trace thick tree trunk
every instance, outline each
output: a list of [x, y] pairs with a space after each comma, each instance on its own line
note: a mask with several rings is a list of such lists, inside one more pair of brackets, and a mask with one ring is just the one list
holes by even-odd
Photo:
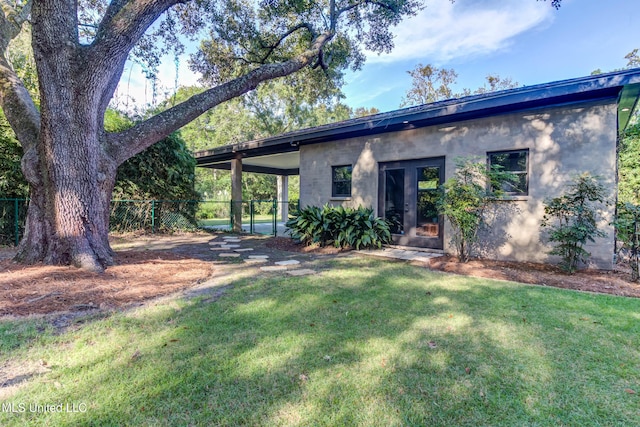
[[113, 262], [113, 253], [108, 243], [109, 211], [110, 199], [116, 172], [115, 164], [100, 154], [100, 150], [92, 150], [91, 147], [99, 146], [97, 135], [91, 135], [78, 125], [65, 126], [57, 132], [58, 125], [49, 125], [53, 132], [42, 132], [40, 144], [42, 155], [29, 159], [26, 155], [23, 166], [31, 186], [31, 194], [25, 233], [16, 258], [20, 262], [32, 263], [42, 261], [48, 264], [70, 264], [93, 271], [101, 271]]
[[[33, 5], [33, 45], [40, 85], [40, 128], [36, 143], [26, 153], [22, 163], [23, 170], [31, 188], [31, 199], [27, 216], [27, 227], [16, 258], [21, 261], [31, 263], [42, 261], [48, 264], [71, 264], [88, 270], [101, 271], [113, 262], [113, 253], [108, 242], [109, 206], [117, 165], [106, 151], [104, 141], [103, 116], [106, 105], [101, 96], [114, 78], [107, 73], [97, 73], [92, 65], [107, 67], [101, 62], [89, 65], [86, 50], [77, 44], [77, 25], [74, 0], [52, 1], [41, 0]], [[101, 61], [112, 61], [108, 56]]]

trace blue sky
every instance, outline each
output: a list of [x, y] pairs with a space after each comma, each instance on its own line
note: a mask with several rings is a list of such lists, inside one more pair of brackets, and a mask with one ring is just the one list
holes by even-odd
[[[405, 92], [411, 87], [411, 78], [406, 72], [420, 63], [455, 69], [458, 74], [456, 92], [464, 88], [475, 89], [483, 85], [486, 74], [495, 74], [511, 78], [523, 86], [589, 75], [595, 68], [608, 71], [626, 66], [624, 56], [635, 48], [640, 48], [640, 0], [563, 0], [560, 10], [553, 9], [548, 2], [532, 0], [457, 0], [452, 3], [448, 0], [426, 0], [427, 7], [417, 16], [405, 21], [394, 30], [396, 47], [390, 54], [380, 55], [369, 53], [363, 70], [348, 73], [343, 90], [346, 96], [344, 102], [353, 107], [375, 107], [383, 111], [398, 109]], [[150, 88], [134, 66], [128, 90], [129, 69], [125, 70], [119, 91], [120, 96], [127, 93], [136, 99], [138, 104], [150, 102]], [[168, 57], [161, 67], [161, 85], [168, 94], [173, 90], [176, 74], [173, 59]], [[181, 60], [178, 74], [180, 84], [194, 84], [198, 78], [187, 69], [186, 60]]]
[[563, 0], [560, 10], [553, 9], [548, 2], [537, 2], [533, 0], [456, 0], [453, 4], [447, 0], [429, 0], [427, 8], [417, 16], [401, 24], [396, 30], [396, 48], [391, 54], [379, 56], [372, 53], [362, 71], [348, 74], [344, 91], [347, 103], [353, 107], [375, 107], [383, 111], [397, 109], [403, 96], [411, 85], [411, 78], [406, 72], [420, 63], [455, 69], [458, 74], [457, 91], [466, 88], [475, 89], [483, 85], [485, 77], [489, 73], [511, 78], [522, 86], [584, 76], [599, 68], [608, 71], [626, 66], [624, 56], [635, 48], [640, 48], [640, 0]]

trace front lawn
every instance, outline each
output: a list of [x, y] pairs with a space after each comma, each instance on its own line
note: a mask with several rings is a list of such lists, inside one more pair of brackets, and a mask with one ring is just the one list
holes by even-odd
[[[217, 302], [165, 300], [148, 307], [92, 321], [59, 335], [34, 320], [0, 322], [0, 363], [6, 373], [18, 367], [38, 367], [25, 386], [15, 391], [0, 389], [0, 425], [272, 425], [455, 426], [640, 425], [640, 300], [436, 273], [401, 263], [368, 259], [339, 258], [316, 265], [321, 274], [289, 279], [273, 274], [240, 279]], [[63, 412], [30, 412], [30, 405], [63, 405]]]

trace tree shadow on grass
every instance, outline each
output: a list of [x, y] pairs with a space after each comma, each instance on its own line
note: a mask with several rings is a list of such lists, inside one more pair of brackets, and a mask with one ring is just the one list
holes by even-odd
[[186, 302], [143, 310], [105, 320], [61, 340], [71, 340], [76, 358], [59, 357], [50, 375], [63, 383], [59, 389], [48, 383], [34, 384], [23, 393], [32, 400], [87, 403], [85, 413], [0, 414], [3, 423], [31, 421], [70, 425], [156, 424], [181, 425], [590, 425], [637, 422], [636, 400], [623, 389], [640, 381], [640, 373], [634, 363], [638, 346], [637, 301], [435, 273], [404, 264], [367, 259], [334, 260], [320, 276], [301, 278], [264, 277], [239, 279], [225, 296], [214, 303]]

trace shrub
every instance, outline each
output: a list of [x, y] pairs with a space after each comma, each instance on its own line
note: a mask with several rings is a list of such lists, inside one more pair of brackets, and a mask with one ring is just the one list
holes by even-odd
[[375, 247], [380, 248], [383, 244], [391, 242], [391, 235], [389, 226], [385, 220], [374, 216], [373, 209], [360, 207], [356, 208], [334, 207], [326, 205], [322, 207], [311, 206], [300, 209], [285, 225], [290, 229], [292, 238], [297, 239], [306, 244], [318, 243], [322, 246], [332, 244], [338, 247], [353, 247], [357, 249]]
[[631, 280], [637, 282], [640, 278], [640, 206], [629, 202], [617, 204], [617, 215], [614, 223], [616, 230], [616, 237], [621, 246], [618, 251], [618, 257], [628, 263], [631, 268]]
[[597, 228], [597, 205], [605, 203], [606, 197], [605, 189], [598, 177], [594, 177], [587, 173], [583, 173], [573, 179], [565, 194], [545, 202], [545, 213], [541, 226], [549, 228], [549, 241], [557, 245], [548, 253], [562, 257], [561, 268], [571, 274], [577, 270], [579, 261], [586, 263], [590, 255], [584, 248], [588, 241], [595, 242], [595, 237], [603, 237], [607, 235]]
[[451, 239], [452, 243], [456, 249], [458, 257], [461, 262], [467, 262], [470, 255], [471, 249], [478, 239], [478, 231], [484, 221], [484, 213], [490, 203], [503, 194], [501, 182], [515, 180], [514, 174], [501, 171], [496, 165], [489, 169], [486, 164], [473, 158], [463, 158], [456, 161], [457, 168], [454, 176], [446, 181], [442, 186], [440, 196], [437, 203], [439, 213], [446, 216], [452, 228]]

